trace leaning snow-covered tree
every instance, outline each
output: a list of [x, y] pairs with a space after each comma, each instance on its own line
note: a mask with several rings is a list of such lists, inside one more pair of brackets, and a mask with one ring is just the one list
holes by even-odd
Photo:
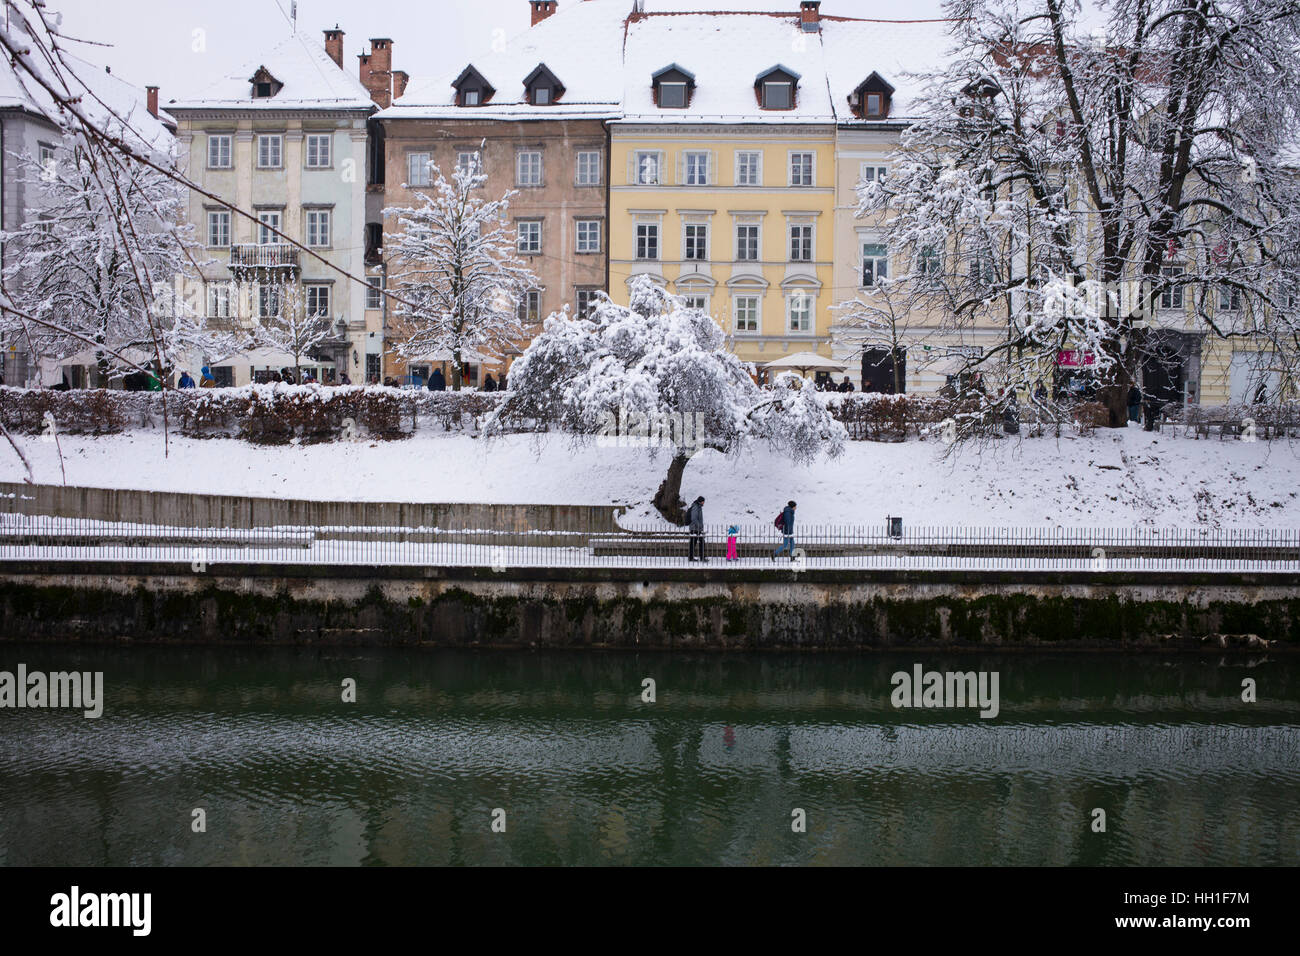
[[1116, 0], [1103, 8], [1104, 26], [1086, 30], [1078, 5], [1064, 0], [952, 0], [947, 11], [955, 18], [956, 50], [945, 69], [927, 76], [920, 119], [904, 134], [888, 179], [860, 187], [862, 214], [885, 214], [890, 254], [900, 258], [919, 305], [951, 314], [955, 327], [998, 340], [979, 360], [1010, 385], [1027, 388], [1060, 350], [1076, 350], [1093, 364], [1112, 425], [1123, 425], [1126, 392], [1138, 368], [1161, 339], [1160, 330], [1196, 324], [1209, 341], [1249, 337], [1275, 351], [1289, 379], [1299, 363], [1294, 263], [1300, 261], [1300, 173], [1297, 128], [1300, 106], [1300, 6], [1292, 0]]
[[630, 307], [619, 306], [603, 295], [586, 319], [557, 314], [545, 320], [544, 330], [510, 369], [511, 394], [488, 422], [487, 433], [494, 433], [505, 415], [556, 422], [579, 441], [594, 441], [613, 434], [648, 439], [645, 444], [672, 450], [667, 474], [654, 499], [656, 509], [671, 522], [683, 524], [685, 503], [680, 498], [681, 479], [692, 456], [705, 448], [734, 454], [751, 441], [760, 441], [800, 462], [810, 463], [823, 452], [833, 457], [842, 453], [848, 435], [822, 404], [811, 382], [790, 372], [780, 375], [770, 390], [757, 387], [746, 365], [725, 349], [725, 333], [711, 317], [663, 291], [646, 276], [633, 280]]
[[26, 323], [10, 312], [4, 324], [23, 333], [34, 355], [59, 359], [91, 349], [102, 385], [144, 359], [124, 360], [123, 353], [143, 354], [155, 362], [160, 354], [165, 371], [192, 347], [204, 347], [209, 341], [201, 309], [194, 308], [174, 290], [196, 272], [197, 243], [191, 225], [181, 224], [186, 201], [184, 189], [153, 169], [129, 161], [112, 165], [98, 161], [81, 134], [69, 133], [53, 157], [40, 165], [31, 157], [20, 157], [20, 164], [36, 203], [19, 229], [5, 233], [5, 287], [14, 306], [42, 321]]
[[303, 287], [293, 282], [271, 282], [258, 287], [258, 321], [251, 331], [251, 345], [256, 348], [263, 348], [287, 354], [292, 360], [295, 382], [302, 383], [302, 359], [310, 357], [328, 340], [334, 336], [334, 321], [328, 310], [329, 295], [316, 299], [314, 292], [304, 292]]
[[507, 217], [511, 193], [493, 201], [481, 193], [487, 177], [478, 169], [457, 167], [449, 181], [432, 162], [433, 194], [416, 190], [420, 206], [387, 208], [384, 215], [395, 219], [398, 228], [385, 244], [390, 256], [390, 281], [400, 291], [401, 299], [396, 305], [398, 352], [407, 359], [426, 358], [451, 361], [454, 390], [461, 389], [468, 363], [498, 360], [506, 347], [521, 340], [525, 332], [517, 311], [523, 293], [539, 284], [517, 253], [516, 237]]

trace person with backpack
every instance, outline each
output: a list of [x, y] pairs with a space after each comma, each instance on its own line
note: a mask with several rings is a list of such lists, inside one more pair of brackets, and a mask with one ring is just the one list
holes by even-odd
[[688, 561], [696, 561], [695, 553], [698, 545], [700, 562], [707, 563], [707, 558], [704, 551], [704, 528], [703, 505], [706, 499], [702, 496], [698, 496], [689, 508], [687, 513], [690, 534], [688, 556]]
[[775, 551], [772, 556], [773, 562], [781, 553], [788, 553], [792, 562], [794, 558], [795, 541], [794, 536], [794, 526], [796, 503], [792, 499], [776, 518], [773, 525], [782, 531], [784, 538], [783, 545]]

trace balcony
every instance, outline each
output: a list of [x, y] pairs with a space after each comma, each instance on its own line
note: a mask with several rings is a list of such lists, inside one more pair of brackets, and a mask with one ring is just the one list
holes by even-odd
[[235, 274], [264, 271], [277, 271], [296, 276], [300, 267], [298, 247], [287, 244], [240, 244], [231, 246], [229, 267]]

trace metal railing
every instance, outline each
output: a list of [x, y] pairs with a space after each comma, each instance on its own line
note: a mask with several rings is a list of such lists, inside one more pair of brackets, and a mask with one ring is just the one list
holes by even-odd
[[299, 249], [291, 245], [280, 243], [272, 244], [239, 244], [230, 246], [230, 269], [273, 269], [278, 268], [296, 270], [299, 266]]
[[1300, 572], [1300, 531], [1283, 529], [1081, 529], [1014, 527], [925, 527], [851, 526], [797, 526], [790, 543], [774, 526], [708, 527], [696, 542], [708, 564], [691, 563], [692, 534], [659, 526], [631, 527], [615, 533], [531, 531], [419, 527], [291, 526], [244, 529], [180, 527], [111, 522], [82, 518], [0, 514], [0, 563], [45, 560], [61, 561], [180, 562], [196, 570], [223, 563], [452, 567], [511, 568], [642, 568], [707, 567], [712, 570], [767, 570], [785, 573], [812, 570], [868, 571], [882, 569], [943, 570]]

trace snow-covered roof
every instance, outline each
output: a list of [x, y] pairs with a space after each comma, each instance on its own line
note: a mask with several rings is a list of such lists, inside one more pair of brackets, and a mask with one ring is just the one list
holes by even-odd
[[[628, 122], [683, 123], [729, 123], [750, 121], [768, 124], [834, 122], [834, 115], [827, 89], [820, 36], [800, 31], [798, 13], [719, 12], [715, 13], [654, 13], [632, 19], [628, 26], [623, 75], [623, 119]], [[695, 74], [695, 87], [687, 109], [660, 108], [654, 103], [652, 76], [671, 63]], [[793, 110], [763, 110], [754, 87], [759, 76], [778, 68], [799, 78]]]
[[[79, 98], [81, 108], [96, 123], [116, 133], [125, 129], [150, 149], [162, 153], [170, 153], [174, 141], [171, 130], [177, 125], [175, 119], [162, 109], [156, 117], [148, 112], [147, 92], [109, 73], [103, 68], [65, 52], [63, 58], [73, 69], [68, 75], [69, 93]], [[56, 125], [64, 125], [48, 92], [29, 76], [6, 61], [0, 68], [0, 109], [17, 109], [45, 118]]]
[[[630, 0], [578, 0], [560, 4], [555, 14], [497, 47], [466, 54], [464, 62], [450, 63], [447, 71], [436, 76], [411, 79], [403, 96], [379, 116], [383, 118], [539, 119], [612, 118], [618, 114], [621, 95], [620, 82], [625, 23], [631, 8]], [[542, 62], [565, 87], [564, 95], [551, 105], [532, 105], [527, 101], [524, 81]], [[457, 107], [453, 84], [470, 65], [497, 91], [484, 106]]]
[[[504, 44], [468, 55], [436, 77], [416, 79], [380, 118], [541, 119], [599, 118], [630, 123], [706, 124], [729, 123], [783, 124], [856, 122], [848, 98], [873, 72], [894, 88], [889, 120], [913, 118], [920, 84], [908, 75], [940, 65], [950, 45], [951, 20], [888, 21], [822, 15], [820, 32], [801, 31], [797, 0], [783, 0], [780, 11], [632, 12], [628, 0], [585, 0], [560, 5], [556, 13]], [[754, 88], [757, 78], [777, 67], [800, 77], [793, 110], [763, 109]], [[694, 87], [687, 109], [660, 108], [654, 102], [653, 77], [671, 66], [692, 75]], [[525, 79], [543, 62], [566, 89], [553, 105], [532, 105], [526, 100]], [[484, 106], [457, 106], [455, 84], [471, 74], [470, 68], [496, 91]]]
[[[294, 33], [282, 39], [260, 56], [228, 74], [201, 94], [193, 98], [168, 101], [171, 110], [251, 110], [255, 111], [369, 109], [375, 107], [371, 97], [358, 78], [350, 74], [332, 60], [322, 44], [303, 33]], [[263, 69], [283, 86], [273, 96], [254, 99], [251, 78]]]
[[950, 20], [889, 21], [823, 18], [821, 37], [827, 79], [834, 107], [840, 120], [857, 121], [850, 109], [848, 98], [873, 72], [894, 88], [888, 121], [917, 118], [917, 98], [922, 92], [921, 82], [912, 75], [942, 67], [954, 43], [950, 33], [955, 22]]

